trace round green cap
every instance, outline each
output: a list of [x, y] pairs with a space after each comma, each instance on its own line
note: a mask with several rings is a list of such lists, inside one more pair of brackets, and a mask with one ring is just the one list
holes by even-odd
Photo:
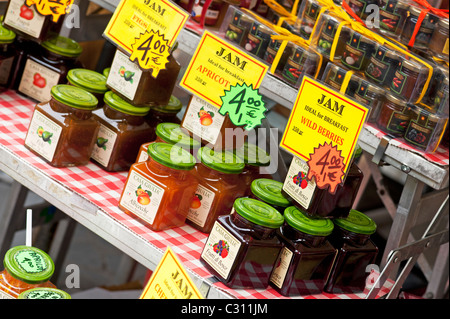
[[174, 169], [183, 170], [189, 170], [193, 169], [196, 163], [194, 158], [189, 152], [178, 146], [166, 143], [151, 143], [148, 147], [147, 152], [150, 157], [157, 162], [163, 165]]
[[81, 88], [76, 87], [71, 85], [63, 84], [52, 86], [51, 90], [51, 94], [54, 99], [62, 103], [67, 105], [78, 109], [91, 110], [95, 109], [98, 103], [97, 99], [94, 95], [87, 91]]
[[4, 257], [4, 267], [13, 277], [30, 284], [35, 284], [47, 281], [50, 279], [54, 271], [54, 263], [48, 254], [41, 250], [35, 247], [25, 246], [16, 246], [7, 251]]
[[150, 109], [150, 106], [141, 107], [137, 107], [129, 103], [113, 92], [109, 91], [104, 94], [104, 101], [107, 105], [116, 110], [123, 113], [135, 116], [143, 116], [147, 115]]
[[216, 151], [208, 147], [203, 147], [198, 150], [198, 154], [197, 156], [205, 166], [223, 173], [234, 174], [240, 174], [243, 170], [245, 166], [244, 162], [238, 157], [234, 153], [227, 151]]
[[308, 217], [305, 213], [294, 206], [290, 206], [284, 210], [284, 217], [288, 225], [304, 233], [316, 236], [327, 236], [332, 233], [334, 226], [333, 222], [329, 219], [323, 218], [312, 218]]
[[111, 69], [112, 68], [108, 67], [106, 68], [102, 71], [103, 75], [107, 78], [109, 75]]
[[352, 209], [349, 214], [346, 218], [338, 218], [334, 220], [334, 224], [346, 230], [359, 234], [371, 235], [375, 232], [377, 227], [375, 222], [371, 218], [360, 212]]
[[41, 287], [39, 288], [33, 288], [25, 291], [19, 294], [18, 299], [71, 299], [71, 296], [66, 292], [65, 291], [54, 288], [46, 287]]
[[243, 159], [246, 164], [254, 166], [269, 166], [271, 159], [269, 154], [262, 149], [256, 145], [251, 143], [245, 142], [243, 146], [235, 151], [236, 154]]
[[235, 212], [246, 219], [258, 225], [267, 227], [272, 228], [278, 228], [283, 224], [284, 220], [283, 216], [274, 208], [267, 204], [261, 201], [251, 198], [243, 197], [236, 199], [233, 205]]
[[82, 49], [81, 45], [77, 42], [69, 38], [57, 35], [59, 36], [53, 37], [46, 41], [42, 42], [41, 46], [46, 49], [52, 52], [63, 56], [70, 57], [78, 57], [82, 53]]
[[84, 89], [92, 93], [101, 93], [99, 94], [105, 93], [108, 89], [106, 83], [107, 78], [103, 75], [97, 72], [91, 70], [78, 68], [69, 70], [67, 75], [67, 79], [71, 84]]
[[182, 104], [180, 100], [176, 97], [172, 95], [171, 96], [169, 102], [167, 105], [162, 105], [154, 106], [151, 108], [159, 112], [166, 113], [178, 113], [182, 108]]
[[0, 16], [0, 44], [5, 44], [12, 43], [14, 40], [16, 36], [15, 32], [14, 32], [3, 26], [2, 22], [3, 18], [3, 16]]
[[162, 123], [158, 124], [155, 131], [157, 136], [158, 136], [163, 140], [168, 143], [173, 144], [177, 144], [180, 146], [186, 146], [193, 149], [200, 148], [201, 145], [200, 142], [192, 138], [186, 133], [181, 130], [180, 124], [165, 122], [167, 123]]
[[283, 186], [283, 183], [271, 179], [262, 178], [253, 180], [250, 187], [253, 194], [260, 199], [266, 203], [283, 207], [286, 207], [290, 205], [290, 201], [283, 195], [281, 191]]

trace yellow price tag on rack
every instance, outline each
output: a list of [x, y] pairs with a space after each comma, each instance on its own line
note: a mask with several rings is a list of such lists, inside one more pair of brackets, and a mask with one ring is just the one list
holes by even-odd
[[248, 86], [252, 85], [252, 89], [257, 89], [260, 85], [268, 69], [268, 65], [265, 64], [219, 37], [208, 31], [205, 31], [180, 83], [182, 87], [218, 108], [222, 106], [222, 101], [221, 97], [225, 95], [225, 90], [230, 90], [231, 86], [246, 84]]
[[[33, 5], [35, 5], [36, 10], [42, 15], [46, 16], [51, 14], [53, 22], [57, 22], [59, 20], [60, 16], [70, 12], [70, 9], [73, 3], [73, 0], [58, 1], [52, 0], [26, 0], [26, 6], [30, 7]], [[26, 10], [26, 8], [23, 9]]]
[[203, 297], [185, 270], [173, 251], [168, 246], [160, 262], [150, 278], [139, 299], [203, 299]]
[[346, 173], [360, 134], [369, 112], [368, 108], [348, 98], [342, 94], [329, 88], [318, 81], [308, 77], [304, 76], [294, 105], [292, 110], [280, 144], [280, 147], [306, 161], [310, 160], [312, 155], [321, 147], [327, 144], [336, 148], [336, 151], [340, 151], [340, 155], [344, 164], [343, 172]]

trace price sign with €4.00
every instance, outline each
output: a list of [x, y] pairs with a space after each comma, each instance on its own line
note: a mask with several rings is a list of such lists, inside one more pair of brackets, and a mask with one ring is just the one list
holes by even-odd
[[74, 0], [26, 0], [25, 4], [29, 7], [35, 5], [36, 11], [42, 15], [47, 16], [51, 15], [53, 22], [57, 22], [59, 20], [60, 16], [65, 14], [69, 12]]

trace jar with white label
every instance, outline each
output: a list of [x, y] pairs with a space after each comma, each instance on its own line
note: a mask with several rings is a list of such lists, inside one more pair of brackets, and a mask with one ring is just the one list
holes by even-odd
[[196, 163], [194, 158], [190, 153], [178, 146], [165, 143], [151, 143], [148, 147], [148, 160], [144, 162], [133, 164], [130, 169], [119, 202], [119, 208], [131, 216], [138, 219], [145, 226], [154, 231], [159, 231], [184, 225], [191, 203], [197, 189], [198, 183], [193, 170]]
[[315, 293], [321, 293], [334, 260], [337, 251], [330, 243], [327, 238], [332, 232], [334, 227], [332, 220], [320, 218], [310, 218], [302, 211], [293, 206], [291, 206], [285, 209], [284, 215], [285, 223], [277, 232], [279, 237], [283, 244], [270, 277], [270, 283], [273, 288], [281, 294], [285, 296], [301, 295]]
[[49, 101], [51, 96], [50, 91], [53, 86], [60, 84], [67, 83], [67, 75], [70, 69], [81, 67], [81, 63], [77, 60], [82, 52], [82, 48], [79, 43], [69, 38], [60, 36], [56, 36], [46, 41], [42, 42], [40, 51], [28, 54], [20, 81], [18, 87], [19, 92], [39, 102]]
[[34, 288], [42, 287], [57, 288], [50, 280], [54, 272], [54, 264], [50, 256], [40, 249], [30, 246], [15, 246], [7, 251], [3, 259], [4, 270], [0, 272], [0, 299], [17, 299], [21, 293]]
[[191, 200], [189, 212], [186, 222], [188, 224], [204, 233], [209, 233], [218, 217], [229, 213], [236, 198], [244, 196], [246, 187], [240, 175], [244, 167], [243, 161], [231, 152], [225, 151], [216, 151], [207, 147], [203, 147], [199, 149], [197, 157], [200, 161], [196, 166], [196, 173], [199, 183], [196, 193]]
[[46, 287], [41, 287], [39, 288], [33, 288], [25, 291], [19, 294], [18, 299], [71, 299], [71, 296], [66, 292], [62, 290], [54, 288]]
[[1, 16], [0, 18], [0, 92], [10, 88], [12, 77], [14, 73], [14, 66], [16, 53], [13, 47], [13, 43], [16, 35], [13, 31], [6, 28], [1, 24]]
[[154, 139], [154, 130], [145, 120], [145, 116], [148, 114], [150, 107], [136, 107], [128, 103], [110, 90], [104, 96], [105, 105], [100, 109], [93, 111], [94, 116], [100, 124], [99, 130], [90, 159], [107, 171], [111, 172], [118, 171], [128, 171], [132, 164], [134, 164], [141, 145]]
[[68, 84], [76, 86], [81, 88], [91, 93], [96, 97], [99, 102], [97, 108], [102, 108], [104, 95], [108, 90], [106, 86], [106, 77], [98, 72], [87, 69], [78, 68], [69, 70], [67, 77]]
[[80, 88], [64, 84], [53, 86], [51, 92], [51, 99], [47, 102], [37, 104], [34, 109], [25, 139], [24, 143], [27, 148], [53, 166], [58, 167], [84, 165], [88, 164], [97, 135], [99, 128], [99, 124], [96, 119], [92, 116], [92, 111], [97, 107], [98, 101], [92, 94]]
[[275, 209], [266, 203], [253, 199], [244, 197], [236, 199], [233, 205], [233, 212], [229, 215], [220, 216], [215, 223], [201, 254], [200, 260], [211, 273], [220, 281], [227, 286], [233, 288], [267, 288], [269, 284], [269, 277], [281, 248], [281, 243], [276, 235], [276, 231], [284, 222], [283, 216]]

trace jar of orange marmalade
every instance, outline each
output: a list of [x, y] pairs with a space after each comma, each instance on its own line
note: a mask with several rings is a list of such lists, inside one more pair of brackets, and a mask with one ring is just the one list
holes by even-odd
[[185, 222], [192, 199], [197, 189], [198, 183], [193, 171], [195, 160], [191, 154], [178, 146], [165, 143], [154, 143], [148, 145], [148, 161], [132, 164], [119, 201], [119, 208], [128, 214], [136, 218], [153, 231], [159, 231], [175, 227], [182, 226]]
[[23, 292], [33, 288], [44, 287], [56, 288], [56, 286], [49, 281], [54, 271], [54, 264], [50, 256], [43, 251], [35, 247], [25, 246], [17, 246], [8, 250], [3, 258], [4, 270], [0, 272], [0, 299], [16, 299]]
[[244, 196], [246, 187], [239, 175], [244, 168], [244, 164], [241, 159], [235, 156], [232, 152], [226, 151], [215, 151], [207, 147], [202, 147], [198, 152], [198, 158], [201, 162], [196, 167], [196, 171], [199, 182], [197, 190], [191, 202], [188, 216], [186, 222], [202, 232], [206, 233], [210, 232], [214, 223], [219, 216], [227, 214], [231, 211], [234, 199]]
[[82, 165], [88, 164], [99, 128], [99, 124], [96, 119], [92, 116], [92, 112], [97, 106], [98, 102], [94, 95], [80, 88], [64, 84], [52, 86], [51, 93], [51, 100], [44, 103], [40, 103], [36, 105], [30, 122], [25, 140], [25, 146], [34, 153], [40, 156], [52, 166], [59, 167]]

